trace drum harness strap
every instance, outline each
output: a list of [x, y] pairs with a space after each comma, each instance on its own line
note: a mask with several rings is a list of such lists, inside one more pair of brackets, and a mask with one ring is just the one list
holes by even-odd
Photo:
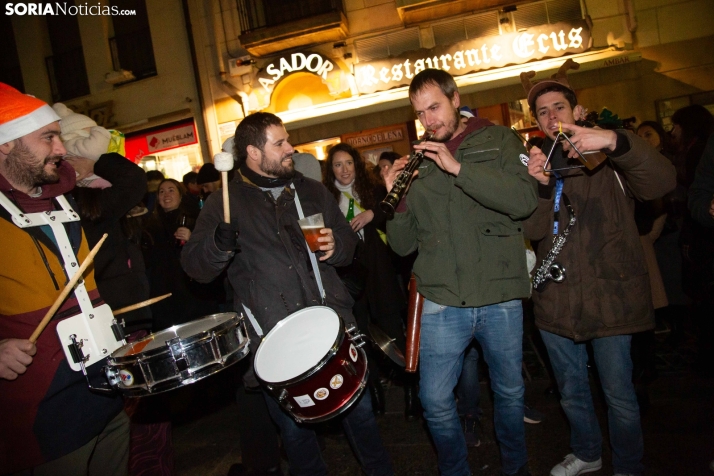
[[[30, 213], [23, 213], [4, 193], [0, 193], [0, 205], [11, 215], [13, 223], [21, 229], [34, 227], [49, 226], [56, 245], [61, 255], [67, 279], [71, 278], [80, 267], [70, 239], [64, 227], [64, 223], [80, 221], [80, 217], [72, 208], [63, 194], [54, 198], [62, 210]], [[85, 356], [81, 349], [83, 345], [80, 338], [78, 342], [73, 335], [68, 335], [72, 342], [67, 348], [75, 363], [78, 362], [90, 390], [102, 393], [111, 393], [111, 389], [92, 386], [86, 371], [85, 362], [89, 360], [89, 355]], [[82, 318], [87, 322], [95, 317], [97, 313], [86, 289], [84, 279], [80, 279], [73, 290]], [[115, 340], [114, 344], [120, 345], [124, 343], [124, 336], [123, 331], [115, 319], [113, 318], [111, 328]], [[58, 335], [62, 344], [63, 350], [66, 344], [65, 339]], [[68, 361], [69, 356], [65, 350]]]
[[[10, 214], [15, 225], [20, 228], [24, 228], [47, 225], [51, 228], [58, 248], [62, 256], [67, 279], [71, 278], [79, 267], [71, 244], [63, 224], [67, 222], [79, 221], [79, 216], [70, 206], [66, 198], [62, 195], [55, 198], [63, 210], [32, 213], [24, 213], [2, 193], [0, 193], [0, 203]], [[74, 289], [74, 293], [83, 314], [88, 315], [92, 312], [93, 307], [84, 284], [84, 280], [80, 280]]]
[[[306, 241], [306, 245], [308, 248], [308, 252], [313, 270], [316, 279], [322, 302], [322, 305], [325, 305], [326, 295], [318, 266], [317, 260], [314, 253], [309, 251], [309, 246]], [[250, 309], [243, 302], [243, 307], [254, 329], [259, 337], [263, 337], [264, 334], [261, 328]], [[294, 192], [295, 202], [299, 218], [304, 218], [304, 214], [301, 205], [295, 186], [291, 182], [290, 186]]]

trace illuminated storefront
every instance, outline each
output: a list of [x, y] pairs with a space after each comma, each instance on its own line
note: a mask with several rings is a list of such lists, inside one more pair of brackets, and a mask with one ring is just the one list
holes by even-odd
[[[520, 72], [534, 70], [538, 79], [551, 75], [562, 63], [566, 55], [581, 64], [579, 73], [640, 61], [641, 55], [637, 52], [613, 47], [594, 49], [590, 28], [584, 19], [530, 27], [517, 32], [471, 39], [446, 46], [408, 51], [386, 59], [359, 62], [352, 65], [310, 50], [286, 53], [280, 56], [256, 60], [252, 68], [251, 82], [244, 99], [248, 112], [260, 110], [274, 113], [281, 117], [291, 135], [291, 142], [302, 152], [310, 152], [322, 161], [331, 146], [339, 142], [348, 142], [357, 148], [367, 160], [374, 163], [381, 152], [389, 150], [408, 155], [411, 142], [421, 135], [421, 127], [412, 112], [408, 98], [408, 87], [413, 77], [425, 68], [438, 68], [449, 72], [456, 80], [463, 104], [470, 106], [478, 115], [498, 124], [515, 127], [527, 133], [536, 129], [524, 100], [519, 80]], [[509, 87], [508, 95], [483, 103], [483, 92]], [[238, 121], [222, 125], [221, 140]]]
[[197, 171], [203, 164], [195, 126], [193, 119], [189, 119], [147, 130], [126, 134], [126, 156], [146, 170], [157, 170], [163, 173], [165, 177], [182, 180], [183, 175], [191, 171]]

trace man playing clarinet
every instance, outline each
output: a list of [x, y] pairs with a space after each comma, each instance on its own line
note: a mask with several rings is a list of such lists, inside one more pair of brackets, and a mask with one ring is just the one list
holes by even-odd
[[[519, 158], [526, 151], [515, 136], [506, 128], [476, 117], [463, 124], [459, 115], [460, 98], [454, 79], [444, 71], [427, 68], [414, 77], [408, 90], [411, 103], [422, 125], [434, 133], [432, 138], [414, 147], [426, 156], [408, 192], [396, 208], [395, 216], [387, 225], [388, 240], [394, 251], [403, 256], [418, 250], [414, 271], [418, 290], [425, 298], [421, 317], [420, 366], [420, 397], [430, 432], [437, 450], [439, 470], [442, 476], [467, 476], [471, 474], [467, 459], [467, 447], [461, 427], [453, 391], [460, 375], [465, 351], [474, 338], [480, 343], [488, 366], [495, 398], [495, 429], [500, 446], [503, 475], [528, 475], [523, 403], [524, 385], [521, 373], [523, 320], [521, 299], [529, 296], [529, 282], [521, 221], [532, 213], [537, 203], [536, 184]], [[388, 190], [409, 159], [403, 158], [396, 161], [386, 180]]]

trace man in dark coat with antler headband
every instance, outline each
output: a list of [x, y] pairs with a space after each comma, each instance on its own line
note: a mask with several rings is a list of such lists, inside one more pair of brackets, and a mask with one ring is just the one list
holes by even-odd
[[[675, 187], [675, 171], [672, 165], [648, 143], [629, 131], [594, 129], [581, 121], [586, 116], [564, 74], [569, 68], [578, 69], [578, 64], [569, 59], [552, 78], [531, 85], [532, 72], [521, 74], [531, 110], [547, 137], [542, 149], [534, 147], [530, 150], [529, 172], [539, 183], [538, 209], [525, 223], [526, 236], [533, 241], [540, 241], [537, 247], [538, 268], [547, 279], [533, 291], [536, 322], [547, 348], [562, 398], [561, 403], [570, 423], [572, 453], [551, 470], [552, 476], [573, 476], [601, 469], [602, 436], [594, 410], [588, 379], [586, 343], [590, 340], [607, 404], [614, 472], [618, 475], [639, 475], [642, 470], [643, 441], [638, 406], [632, 381], [631, 334], [654, 328], [654, 317], [647, 269], [634, 218], [634, 201], [659, 198]], [[602, 151], [602, 164], [589, 158]], [[573, 168], [582, 161], [583, 154], [588, 168]], [[558, 282], [558, 274], [563, 268], [565, 279]], [[562, 137], [561, 131], [569, 137], [569, 142]]]

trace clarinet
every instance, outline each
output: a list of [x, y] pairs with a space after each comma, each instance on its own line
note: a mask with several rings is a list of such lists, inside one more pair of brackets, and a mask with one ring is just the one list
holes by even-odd
[[[393, 218], [397, 205], [405, 194], [412, 177], [413, 173], [420, 165], [424, 157], [422, 151], [412, 153], [405, 168], [395, 179], [391, 190], [379, 205], [381, 210], [386, 214], [389, 219]], [[422, 137], [420, 143], [429, 140], [433, 137], [435, 131], [427, 130]]]
[[566, 271], [564, 266], [555, 261], [567, 241], [567, 237], [576, 221], [576, 216], [571, 206], [568, 202], [566, 206], [571, 216], [568, 224], [561, 234], [557, 235], [553, 240], [553, 246], [546, 256], [541, 265], [537, 270], [533, 280], [533, 288], [537, 291], [541, 291], [546, 283], [551, 280], [557, 283], [563, 282], [566, 277]]

